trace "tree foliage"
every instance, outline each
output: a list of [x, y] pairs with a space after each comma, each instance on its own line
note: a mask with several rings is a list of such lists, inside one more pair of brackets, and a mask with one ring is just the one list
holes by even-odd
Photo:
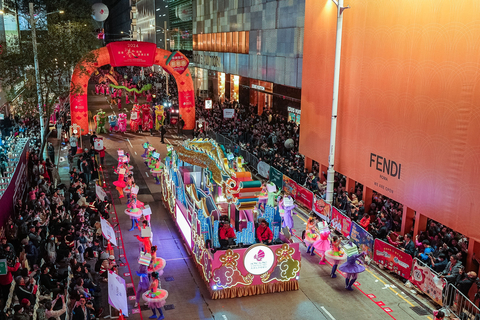
[[[38, 18], [36, 23], [37, 37], [37, 43], [42, 99], [45, 108], [44, 114], [47, 118], [52, 111], [53, 106], [57, 97], [69, 94], [70, 88], [70, 79], [75, 65], [82, 59], [93, 61], [95, 57], [89, 52], [101, 46], [101, 42], [96, 37], [95, 26], [91, 14], [91, 4], [85, 0], [34, 0], [34, 12], [53, 12], [64, 9], [64, 14], [54, 13]], [[34, 66], [34, 59], [31, 30], [21, 32], [18, 43], [7, 43], [7, 47], [0, 56], [0, 79], [3, 88], [7, 93], [7, 98], [10, 102], [18, 92], [19, 83], [24, 82], [24, 88], [19, 99], [14, 104], [16, 112], [21, 116], [38, 114], [38, 99]], [[17, 9], [20, 16], [24, 16], [29, 19], [28, 0], [4, 0], [7, 8]]]

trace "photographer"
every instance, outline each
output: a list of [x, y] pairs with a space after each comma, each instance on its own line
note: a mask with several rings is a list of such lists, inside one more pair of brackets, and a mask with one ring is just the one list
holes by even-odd
[[441, 253], [436, 259], [431, 255], [429, 255], [430, 261], [430, 262], [432, 269], [438, 273], [442, 273], [445, 269], [447, 265], [448, 261], [447, 262], [445, 254]]
[[[48, 319], [53, 318], [56, 320], [61, 320], [61, 318], [60, 318], [66, 311], [65, 296], [63, 295], [57, 295], [56, 300], [55, 298], [52, 302], [48, 301], [45, 304], [45, 318]], [[59, 310], [53, 310], [53, 308], [59, 298], [61, 299], [62, 303], [62, 308]]]

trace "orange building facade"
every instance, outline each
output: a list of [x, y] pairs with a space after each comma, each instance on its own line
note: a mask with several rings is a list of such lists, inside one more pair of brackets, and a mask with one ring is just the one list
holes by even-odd
[[[388, 1], [344, 0], [351, 8], [345, 11], [344, 16], [335, 164], [335, 170], [365, 186], [364, 195], [368, 198], [374, 190], [404, 205], [402, 231], [410, 231], [415, 214], [415, 233], [425, 228], [427, 218], [431, 218], [469, 237], [469, 256], [474, 252], [480, 256], [480, 198], [478, 189], [480, 180], [480, 33], [480, 0], [453, 1], [449, 0], [404, 0]], [[300, 153], [324, 166], [328, 165], [334, 66], [336, 23], [336, 5], [330, 0], [306, 0], [302, 93], [302, 128], [300, 138]]]

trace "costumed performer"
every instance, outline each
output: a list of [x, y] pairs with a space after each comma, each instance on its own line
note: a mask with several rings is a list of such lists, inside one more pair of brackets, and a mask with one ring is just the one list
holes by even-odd
[[132, 225], [130, 230], [128, 231], [133, 231], [138, 225], [138, 220], [142, 215], [142, 209], [140, 209], [145, 207], [143, 202], [139, 201], [137, 198], [138, 187], [134, 186], [132, 186], [131, 191], [131, 201], [128, 203], [127, 207], [128, 207], [125, 211], [125, 213], [129, 216], [132, 221]]
[[307, 222], [304, 241], [307, 247], [307, 249], [306, 253], [310, 253], [313, 256], [315, 253], [315, 249], [313, 246], [315, 242], [316, 241], [317, 241], [319, 237], [316, 231], [317, 231], [316, 225], [317, 221], [317, 217], [315, 213], [312, 213], [309, 218]]
[[267, 204], [268, 206], [275, 207], [275, 199], [280, 195], [281, 191], [282, 190], [278, 190], [277, 192], [277, 188], [276, 185], [270, 182], [268, 183], [267, 184], [268, 197]]
[[[165, 301], [168, 296], [168, 292], [160, 287], [160, 283], [158, 278], [159, 276], [157, 272], [154, 272], [151, 274], [152, 280], [150, 284], [149, 291], [145, 292], [142, 297], [147, 303], [149, 308], [152, 310], [153, 314], [148, 318], [152, 319], [156, 319], [161, 320], [165, 318], [161, 309], [165, 304]], [[156, 308], [159, 312], [158, 319], [156, 313]]]
[[140, 156], [145, 159], [147, 156], [148, 151], [150, 146], [152, 146], [147, 142], [146, 141], [143, 145], [144, 151], [144, 153]]
[[126, 132], [127, 124], [127, 115], [124, 113], [120, 113], [118, 116], [118, 131], [122, 133], [124, 133]]
[[157, 272], [160, 277], [163, 273], [163, 269], [165, 268], [166, 262], [163, 258], [157, 256], [156, 251], [157, 253], [157, 246], [152, 246], [151, 251], [151, 255], [152, 259], [150, 264], [148, 268], [148, 273], [150, 273]]
[[361, 258], [366, 254], [363, 252], [359, 254], [356, 246], [350, 244], [351, 248], [344, 248], [348, 257], [347, 256], [347, 261], [338, 268], [342, 272], [346, 273], [345, 284], [345, 288], [350, 291], [353, 291], [352, 285], [353, 285], [357, 279], [359, 273], [366, 271]]
[[331, 275], [332, 278], [336, 278], [336, 271], [339, 265], [346, 261], [347, 260], [347, 256], [344, 251], [341, 247], [341, 241], [337, 236], [333, 236], [332, 239], [331, 245], [332, 249], [327, 251], [325, 254], [326, 260], [333, 264], [332, 268]]
[[325, 253], [331, 249], [329, 248], [331, 248], [329, 239], [330, 233], [329, 227], [325, 221], [322, 221], [319, 225], [318, 229], [320, 234], [316, 241], [313, 244], [313, 246], [321, 256], [321, 258], [319, 264], [321, 265], [325, 264]]
[[125, 178], [124, 180], [125, 169], [122, 168], [118, 170], [118, 180], [113, 182], [119, 194], [119, 197], [120, 199], [124, 197], [123, 189], [126, 187]]
[[[292, 211], [296, 206], [294, 203], [293, 199], [289, 196], [284, 196], [280, 203], [279, 204], [279, 208], [282, 207], [284, 211], [283, 219], [282, 224], [282, 228], [286, 228], [285, 227], [289, 229], [290, 234], [292, 234], [292, 228], [294, 227], [294, 223], [292, 215]], [[294, 211], [293, 214], [297, 214]]]
[[160, 159], [156, 159], [155, 162], [154, 166], [150, 171], [155, 180], [156, 185], [157, 184], [160, 184], [160, 179], [159, 177], [163, 171], [163, 165]]
[[126, 184], [125, 189], [124, 187], [123, 191], [127, 196], [127, 205], [130, 201], [131, 197], [131, 189], [133, 185], [133, 177], [130, 173], [125, 180]]
[[149, 288], [149, 282], [147, 270], [147, 266], [143, 264], [142, 263], [140, 258], [139, 261], [139, 269], [136, 273], [139, 278], [139, 283], [138, 283], [136, 292], [135, 303], [134, 307], [138, 307], [138, 305], [142, 296]]

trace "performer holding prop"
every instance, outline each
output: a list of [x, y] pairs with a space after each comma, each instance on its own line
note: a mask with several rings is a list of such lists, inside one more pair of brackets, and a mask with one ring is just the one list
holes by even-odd
[[276, 197], [280, 195], [281, 191], [282, 190], [277, 191], [276, 185], [270, 182], [268, 183], [267, 184], [268, 197], [267, 204], [268, 206], [275, 207], [275, 201]]
[[322, 221], [323, 222], [318, 223], [318, 229], [320, 233], [320, 235], [316, 241], [314, 242], [313, 246], [321, 256], [321, 258], [319, 264], [321, 265], [325, 264], [325, 253], [331, 249], [329, 237], [330, 235], [330, 231], [326, 222]]
[[[145, 292], [141, 297], [148, 303], [148, 307], [152, 310], [153, 314], [148, 318], [152, 319], [156, 318], [159, 320], [165, 319], [161, 308], [165, 305], [165, 301], [168, 296], [168, 292], [160, 288], [159, 278], [158, 272], [154, 272], [151, 274], [152, 280], [150, 284], [149, 291]], [[156, 312], [156, 308], [159, 312], [159, 316], [157, 317]]]
[[163, 269], [165, 268], [166, 262], [163, 258], [157, 256], [156, 251], [157, 253], [157, 246], [152, 246], [151, 251], [151, 255], [152, 259], [149, 267], [148, 268], [148, 273], [158, 272], [159, 276], [163, 275]]
[[345, 288], [350, 291], [353, 291], [352, 285], [357, 281], [358, 273], [365, 272], [365, 267], [362, 262], [360, 258], [366, 254], [363, 252], [359, 254], [356, 244], [350, 244], [344, 247], [344, 249], [348, 257], [346, 263], [342, 264], [338, 269], [346, 274], [345, 283]]
[[314, 242], [318, 240], [319, 236], [316, 232], [316, 228], [317, 216], [313, 213], [312, 213], [307, 222], [305, 233], [305, 237], [304, 241], [307, 246], [307, 252], [305, 253], [310, 253], [313, 257], [315, 250], [314, 246], [313, 248]]
[[343, 263], [347, 260], [347, 256], [343, 249], [341, 247], [341, 241], [337, 236], [333, 236], [331, 244], [332, 248], [332, 249], [326, 252], [325, 256], [328, 262], [332, 263], [332, 267], [331, 276], [332, 278], [336, 278], [336, 271], [339, 265]]
[[145, 265], [142, 261], [142, 257], [140, 257], [139, 262], [139, 270], [135, 273], [140, 277], [139, 282], [137, 286], [135, 302], [135, 306], [133, 307], [138, 307], [138, 305], [142, 296], [149, 288], [149, 282], [147, 270], [147, 265]]
[[130, 230], [129, 228], [129, 231], [133, 231], [136, 227], [136, 223], [138, 223], [138, 219], [142, 216], [142, 210], [139, 208], [144, 208], [144, 203], [138, 200], [137, 199], [137, 194], [139, 189], [137, 186], [133, 185], [131, 189], [131, 200], [129, 204], [128, 203], [128, 207], [125, 211], [125, 214], [129, 215], [132, 221], [132, 226]]

